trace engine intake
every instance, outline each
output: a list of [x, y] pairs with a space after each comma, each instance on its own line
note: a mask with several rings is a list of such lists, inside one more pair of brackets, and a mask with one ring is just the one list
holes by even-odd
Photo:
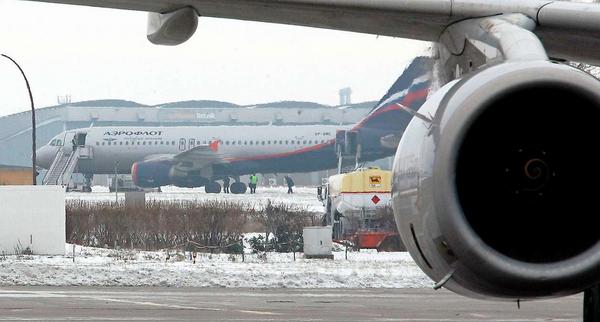
[[502, 254], [520, 261], [535, 263], [557, 262], [571, 258], [587, 250], [600, 239], [600, 214], [593, 214], [598, 208], [596, 201], [598, 190], [593, 188], [594, 184], [600, 182], [600, 171], [594, 170], [595, 166], [600, 165], [600, 154], [595, 148], [600, 137], [600, 110], [593, 96], [573, 86], [547, 81], [519, 87], [489, 103], [466, 131], [456, 159], [456, 194], [465, 217], [476, 234], [488, 245]]
[[516, 62], [493, 66], [462, 80], [450, 83], [434, 94], [420, 110], [421, 114], [434, 116], [433, 125], [415, 117], [405, 132], [397, 152], [394, 167], [393, 204], [397, 222], [404, 241], [415, 260], [432, 279], [439, 281], [452, 272], [452, 277], [445, 286], [459, 293], [475, 297], [526, 298], [557, 296], [578, 292], [598, 282], [600, 267], [600, 216], [595, 200], [598, 189], [592, 188], [600, 179], [600, 171], [594, 169], [600, 159], [593, 149], [600, 135], [600, 87], [598, 81], [589, 75], [568, 66], [547, 62]]

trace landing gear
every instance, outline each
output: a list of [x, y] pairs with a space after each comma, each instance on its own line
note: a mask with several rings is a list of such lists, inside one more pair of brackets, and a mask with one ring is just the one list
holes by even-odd
[[213, 193], [217, 194], [221, 192], [221, 186], [219, 183], [212, 181], [214, 182], [209, 182], [209, 183], [205, 185], [205, 192], [208, 193]]
[[233, 194], [244, 194], [247, 190], [247, 185], [243, 183], [238, 181], [231, 184], [230, 188], [230, 192]]
[[600, 321], [600, 285], [595, 285], [590, 288], [584, 291], [583, 308], [583, 322]]

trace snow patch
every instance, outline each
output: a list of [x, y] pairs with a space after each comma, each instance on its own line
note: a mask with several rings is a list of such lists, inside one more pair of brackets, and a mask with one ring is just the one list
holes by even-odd
[[424, 275], [406, 252], [377, 252], [373, 251], [349, 252], [347, 261], [344, 252], [334, 252], [334, 260], [303, 259], [301, 253], [297, 253], [295, 262], [292, 253], [267, 253], [266, 258], [253, 254], [246, 254], [243, 263], [241, 255], [218, 254], [197, 254], [195, 265], [189, 257], [189, 253], [140, 251], [130, 250], [113, 250], [89, 247], [75, 246], [75, 262], [72, 257], [73, 245], [67, 244], [67, 256], [41, 256], [37, 255], [0, 257], [0, 286], [36, 286], [40, 285], [55, 286], [149, 286], [194, 287], [293, 288], [420, 288], [433, 286], [432, 281]]

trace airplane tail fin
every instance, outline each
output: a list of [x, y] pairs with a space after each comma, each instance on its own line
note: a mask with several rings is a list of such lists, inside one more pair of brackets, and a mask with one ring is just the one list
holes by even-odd
[[428, 95], [431, 82], [433, 63], [433, 58], [421, 56], [414, 59], [372, 110], [358, 123], [353, 128], [353, 130], [358, 130], [366, 128], [375, 130], [379, 132], [397, 133], [402, 134], [413, 115], [401, 106], [407, 107], [416, 112], [426, 100]]

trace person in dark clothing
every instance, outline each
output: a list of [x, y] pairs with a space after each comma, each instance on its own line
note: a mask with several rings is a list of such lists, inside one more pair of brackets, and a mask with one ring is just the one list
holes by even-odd
[[223, 189], [224, 193], [230, 193], [229, 186], [230, 188], [230, 179], [229, 177], [225, 177], [223, 180]]
[[287, 174], [284, 178], [286, 183], [288, 187], [288, 190], [287, 193], [292, 195], [293, 191], [292, 187], [294, 186], [294, 182], [292, 178], [288, 175]]

